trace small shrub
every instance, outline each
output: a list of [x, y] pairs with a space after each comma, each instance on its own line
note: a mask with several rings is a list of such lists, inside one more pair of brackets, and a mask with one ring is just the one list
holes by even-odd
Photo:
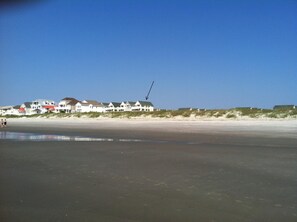
[[267, 116], [267, 117], [272, 118], [278, 118], [278, 115], [277, 114], [273, 112], [274, 113], [269, 113]]
[[233, 113], [228, 113], [226, 116], [226, 118], [236, 118], [236, 115]]
[[186, 111], [184, 112], [183, 112], [182, 116], [185, 117], [190, 117], [192, 113], [191, 111]]
[[196, 118], [198, 116], [202, 117], [200, 116], [206, 116], [207, 115], [207, 111], [203, 111], [205, 110], [201, 111], [196, 111], [195, 114]]

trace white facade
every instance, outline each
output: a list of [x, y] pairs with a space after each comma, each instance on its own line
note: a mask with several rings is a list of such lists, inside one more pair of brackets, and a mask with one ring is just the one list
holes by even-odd
[[34, 100], [31, 105], [32, 113], [41, 114], [51, 111], [55, 111], [55, 102], [53, 100], [37, 99], [38, 100]]
[[3, 106], [5, 107], [0, 107], [0, 115], [4, 115], [2, 116], [9, 115], [15, 115], [19, 116], [24, 114], [19, 111], [20, 106], [14, 106], [16, 107], [10, 106]]
[[29, 115], [36, 114], [33, 110], [31, 106], [33, 104], [30, 102], [27, 102], [23, 103], [20, 107], [20, 112], [24, 115]]
[[13, 106], [4, 106], [0, 108], [0, 111], [1, 115], [14, 115], [14, 111]]
[[119, 111], [123, 112], [130, 111], [128, 106], [126, 102], [123, 102], [120, 104]]
[[120, 105], [119, 111], [123, 111], [125, 112], [132, 111], [132, 107], [134, 106], [136, 102], [126, 101], [128, 102], [122, 102]]
[[154, 111], [154, 107], [152, 103], [151, 102], [143, 101], [137, 101], [132, 107], [132, 111], [145, 111], [150, 112]]
[[127, 101], [128, 102], [117, 103], [113, 102], [109, 103], [108, 107], [106, 109], [107, 112], [121, 112], [138, 111], [145, 111], [149, 112], [154, 111], [154, 107], [152, 103], [151, 102], [143, 101], [139, 101], [135, 102]]
[[96, 102], [98, 101], [91, 101], [85, 100], [81, 102], [78, 102], [75, 106], [75, 111], [78, 112], [105, 112], [105, 109], [103, 104], [101, 103]]
[[36, 105], [47, 106], [55, 106], [55, 102], [52, 100], [38, 99], [33, 101], [32, 100], [32, 105]]
[[106, 112], [117, 112], [121, 110], [121, 106], [120, 108], [121, 103], [114, 102], [110, 102], [108, 106], [105, 108]]
[[70, 113], [72, 109], [72, 107], [69, 103], [68, 101], [63, 100], [58, 103], [58, 107], [56, 107], [56, 109], [59, 113], [60, 112]]
[[76, 112], [76, 106], [75, 106], [79, 101], [73, 98], [67, 97], [63, 99], [57, 104], [59, 105], [55, 108], [57, 111], [58, 112], [63, 112], [67, 113]]
[[9, 111], [10, 113], [10, 110], [14, 107], [10, 106], [4, 106], [0, 107], [0, 114], [2, 115], [6, 115]]

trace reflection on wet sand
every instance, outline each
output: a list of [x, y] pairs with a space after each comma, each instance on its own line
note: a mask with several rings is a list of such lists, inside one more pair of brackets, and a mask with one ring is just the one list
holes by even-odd
[[90, 142], [94, 142], [92, 141], [99, 142], [151, 142], [160, 143], [169, 142], [167, 141], [155, 141], [149, 140], [133, 139], [121, 138], [117, 139], [111, 138], [98, 138], [92, 137], [72, 136], [61, 135], [41, 134], [20, 132], [19, 132], [0, 131], [0, 139], [5, 140], [27, 141], [70, 141], [85, 142], [83, 141]]
[[1, 131], [0, 134], [0, 139], [12, 140], [25, 141], [104, 141], [102, 142], [109, 141], [114, 141], [114, 139], [108, 138], [97, 138], [83, 137], [75, 136], [57, 135], [37, 134], [32, 133], [28, 133], [12, 132]]

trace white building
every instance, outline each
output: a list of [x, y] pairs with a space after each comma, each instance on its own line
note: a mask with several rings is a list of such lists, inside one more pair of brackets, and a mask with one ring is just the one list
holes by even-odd
[[35, 113], [32, 108], [32, 106], [31, 108], [32, 102], [27, 102], [23, 103], [20, 107], [19, 112], [23, 114], [21, 115], [30, 115], [35, 114]]
[[20, 105], [15, 105], [17, 106], [13, 106], [12, 113], [12, 115], [16, 115], [19, 116], [24, 114], [21, 112], [20, 111]]
[[68, 113], [75, 112], [76, 110], [76, 106], [75, 106], [79, 101], [80, 103], [80, 101], [74, 98], [68, 97], [65, 98], [61, 100], [56, 108], [57, 112], [63, 112]]
[[34, 100], [31, 105], [32, 113], [41, 114], [48, 112], [54, 112], [55, 110], [55, 102], [53, 100], [37, 99], [38, 100]]
[[116, 112], [120, 111], [120, 107], [121, 103], [117, 102], [110, 102], [106, 108], [105, 107], [106, 112]]
[[76, 103], [75, 108], [76, 106], [75, 111], [78, 112], [105, 112], [105, 107], [103, 103], [100, 103], [94, 100], [83, 100], [83, 101]]
[[122, 102], [120, 105], [119, 111], [125, 111], [123, 112], [132, 111], [132, 107], [135, 106], [136, 102], [126, 101], [127, 102]]
[[152, 103], [147, 101], [138, 101], [132, 106], [131, 110], [134, 111], [145, 111], [150, 112], [154, 111], [154, 107]]
[[11, 109], [13, 109], [13, 106], [1, 106], [0, 109], [0, 114], [3, 115], [7, 115], [7, 113], [11, 112]]
[[154, 111], [154, 107], [152, 103], [147, 101], [139, 101], [135, 102], [129, 101], [125, 101], [127, 102], [117, 103], [110, 103], [109, 106], [108, 111], [120, 111], [124, 112], [131, 111], [145, 111], [149, 112]]
[[17, 106], [6, 106], [0, 107], [0, 115], [4, 115], [2, 116], [9, 115], [15, 115], [20, 116], [18, 115], [22, 115], [24, 114], [20, 112], [20, 105], [15, 105]]
[[3, 115], [13, 115], [14, 112], [13, 107], [14, 106], [4, 106], [0, 107], [0, 114]]

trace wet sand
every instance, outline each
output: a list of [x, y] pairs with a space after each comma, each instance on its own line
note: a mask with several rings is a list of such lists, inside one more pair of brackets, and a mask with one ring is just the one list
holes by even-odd
[[9, 121], [9, 127], [0, 131], [76, 136], [86, 136], [94, 138], [113, 138], [111, 142], [39, 141], [20, 141], [16, 139], [0, 139], [0, 221], [145, 221], [297, 221], [297, 133], [295, 124], [271, 123], [252, 124], [232, 123], [210, 123], [205, 125], [191, 122], [146, 123], [134, 121], [128, 122], [99, 122], [95, 124], [88, 122], [50, 122], [34, 121], [29, 123]]

